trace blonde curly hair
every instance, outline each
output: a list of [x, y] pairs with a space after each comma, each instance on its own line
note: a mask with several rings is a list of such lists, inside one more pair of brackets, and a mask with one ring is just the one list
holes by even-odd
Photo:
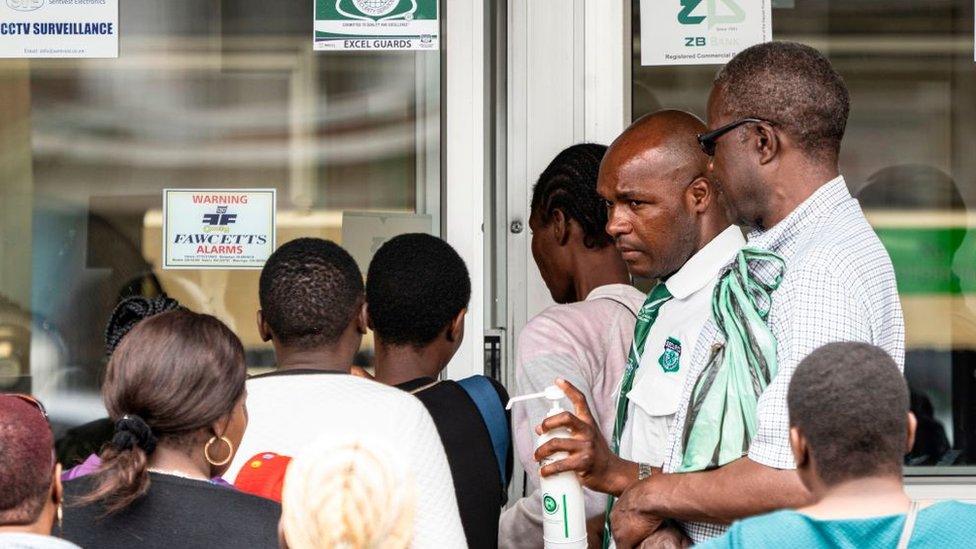
[[396, 549], [409, 547], [412, 541], [415, 503], [415, 482], [402, 461], [402, 454], [394, 451], [380, 441], [357, 437], [343, 440], [323, 439], [313, 444], [293, 460], [286, 473], [282, 495], [281, 536], [289, 549]]

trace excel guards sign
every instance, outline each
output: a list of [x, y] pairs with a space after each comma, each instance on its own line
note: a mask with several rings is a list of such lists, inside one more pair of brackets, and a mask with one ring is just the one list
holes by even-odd
[[314, 0], [314, 50], [437, 50], [439, 46], [438, 0]]
[[0, 0], [0, 58], [118, 58], [118, 0]]
[[741, 51], [753, 45], [772, 40], [771, 0], [640, 0], [641, 47], [641, 65], [679, 65], [724, 64]]
[[163, 193], [163, 265], [164, 269], [260, 269], [275, 248], [275, 219], [276, 189], [222, 189], [212, 190], [190, 189], [165, 189]]

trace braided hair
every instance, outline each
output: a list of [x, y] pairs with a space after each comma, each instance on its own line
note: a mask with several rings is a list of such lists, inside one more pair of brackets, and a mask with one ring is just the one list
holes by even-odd
[[106, 326], [105, 336], [106, 356], [111, 356], [125, 335], [129, 333], [136, 324], [145, 319], [167, 311], [184, 309], [178, 301], [164, 294], [151, 298], [140, 296], [133, 296], [123, 299], [115, 308]]
[[416, 492], [413, 477], [405, 466], [401, 452], [396, 452], [379, 440], [355, 437], [339, 441], [327, 437], [316, 442], [292, 461], [287, 471], [282, 494], [281, 530], [289, 548], [296, 549], [342, 548], [349, 549], [404, 549], [412, 545]]
[[607, 150], [605, 145], [587, 143], [574, 145], [560, 152], [541, 174], [533, 189], [531, 205], [531, 213], [544, 224], [548, 224], [554, 211], [560, 209], [567, 218], [575, 220], [584, 231], [584, 245], [589, 248], [602, 248], [613, 243], [612, 238], [606, 233], [607, 213], [605, 205], [596, 191], [600, 164]]

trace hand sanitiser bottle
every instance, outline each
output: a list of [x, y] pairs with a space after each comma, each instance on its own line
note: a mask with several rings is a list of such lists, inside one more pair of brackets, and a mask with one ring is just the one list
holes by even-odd
[[[576, 474], [570, 470], [558, 474], [540, 478], [542, 506], [544, 548], [549, 549], [587, 549], [586, 521], [582, 488]], [[509, 410], [515, 402], [539, 398], [544, 398], [550, 401], [551, 407], [546, 417], [552, 417], [565, 411], [560, 407], [560, 402], [566, 395], [558, 386], [549, 386], [543, 392], [511, 398], [507, 406]], [[542, 434], [537, 440], [536, 448], [555, 438], [571, 438], [571, 432], [566, 428], [557, 428]], [[566, 452], [559, 452], [548, 457], [540, 463], [540, 468], [567, 457]]]

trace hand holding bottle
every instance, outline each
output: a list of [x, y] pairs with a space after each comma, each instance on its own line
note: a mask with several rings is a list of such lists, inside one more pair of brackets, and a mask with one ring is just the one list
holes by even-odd
[[575, 413], [565, 412], [546, 418], [535, 430], [540, 435], [555, 429], [566, 428], [571, 432], [571, 438], [555, 438], [546, 442], [535, 451], [535, 458], [541, 462], [554, 454], [565, 453], [567, 457], [546, 465], [540, 469], [541, 476], [545, 477], [567, 471], [575, 472], [583, 485], [593, 490], [614, 495], [618, 495], [632, 483], [637, 481], [638, 467], [636, 463], [621, 459], [612, 452], [592, 416], [584, 395], [569, 382], [558, 378], [556, 384], [573, 404]]
[[[581, 484], [577, 476], [569, 471], [543, 476], [540, 480], [540, 494], [543, 513], [543, 537], [545, 549], [587, 549], [587, 524]], [[560, 407], [560, 401], [567, 397], [562, 389], [556, 386], [549, 386], [543, 392], [510, 398], [507, 408], [520, 401], [542, 398], [549, 400], [551, 405], [547, 418], [563, 415], [565, 411]], [[537, 448], [557, 438], [571, 438], [572, 434], [565, 428], [554, 428], [538, 437]], [[557, 452], [548, 457], [546, 462], [542, 462], [543, 467], [548, 465], [548, 461], [562, 460], [565, 454]]]

